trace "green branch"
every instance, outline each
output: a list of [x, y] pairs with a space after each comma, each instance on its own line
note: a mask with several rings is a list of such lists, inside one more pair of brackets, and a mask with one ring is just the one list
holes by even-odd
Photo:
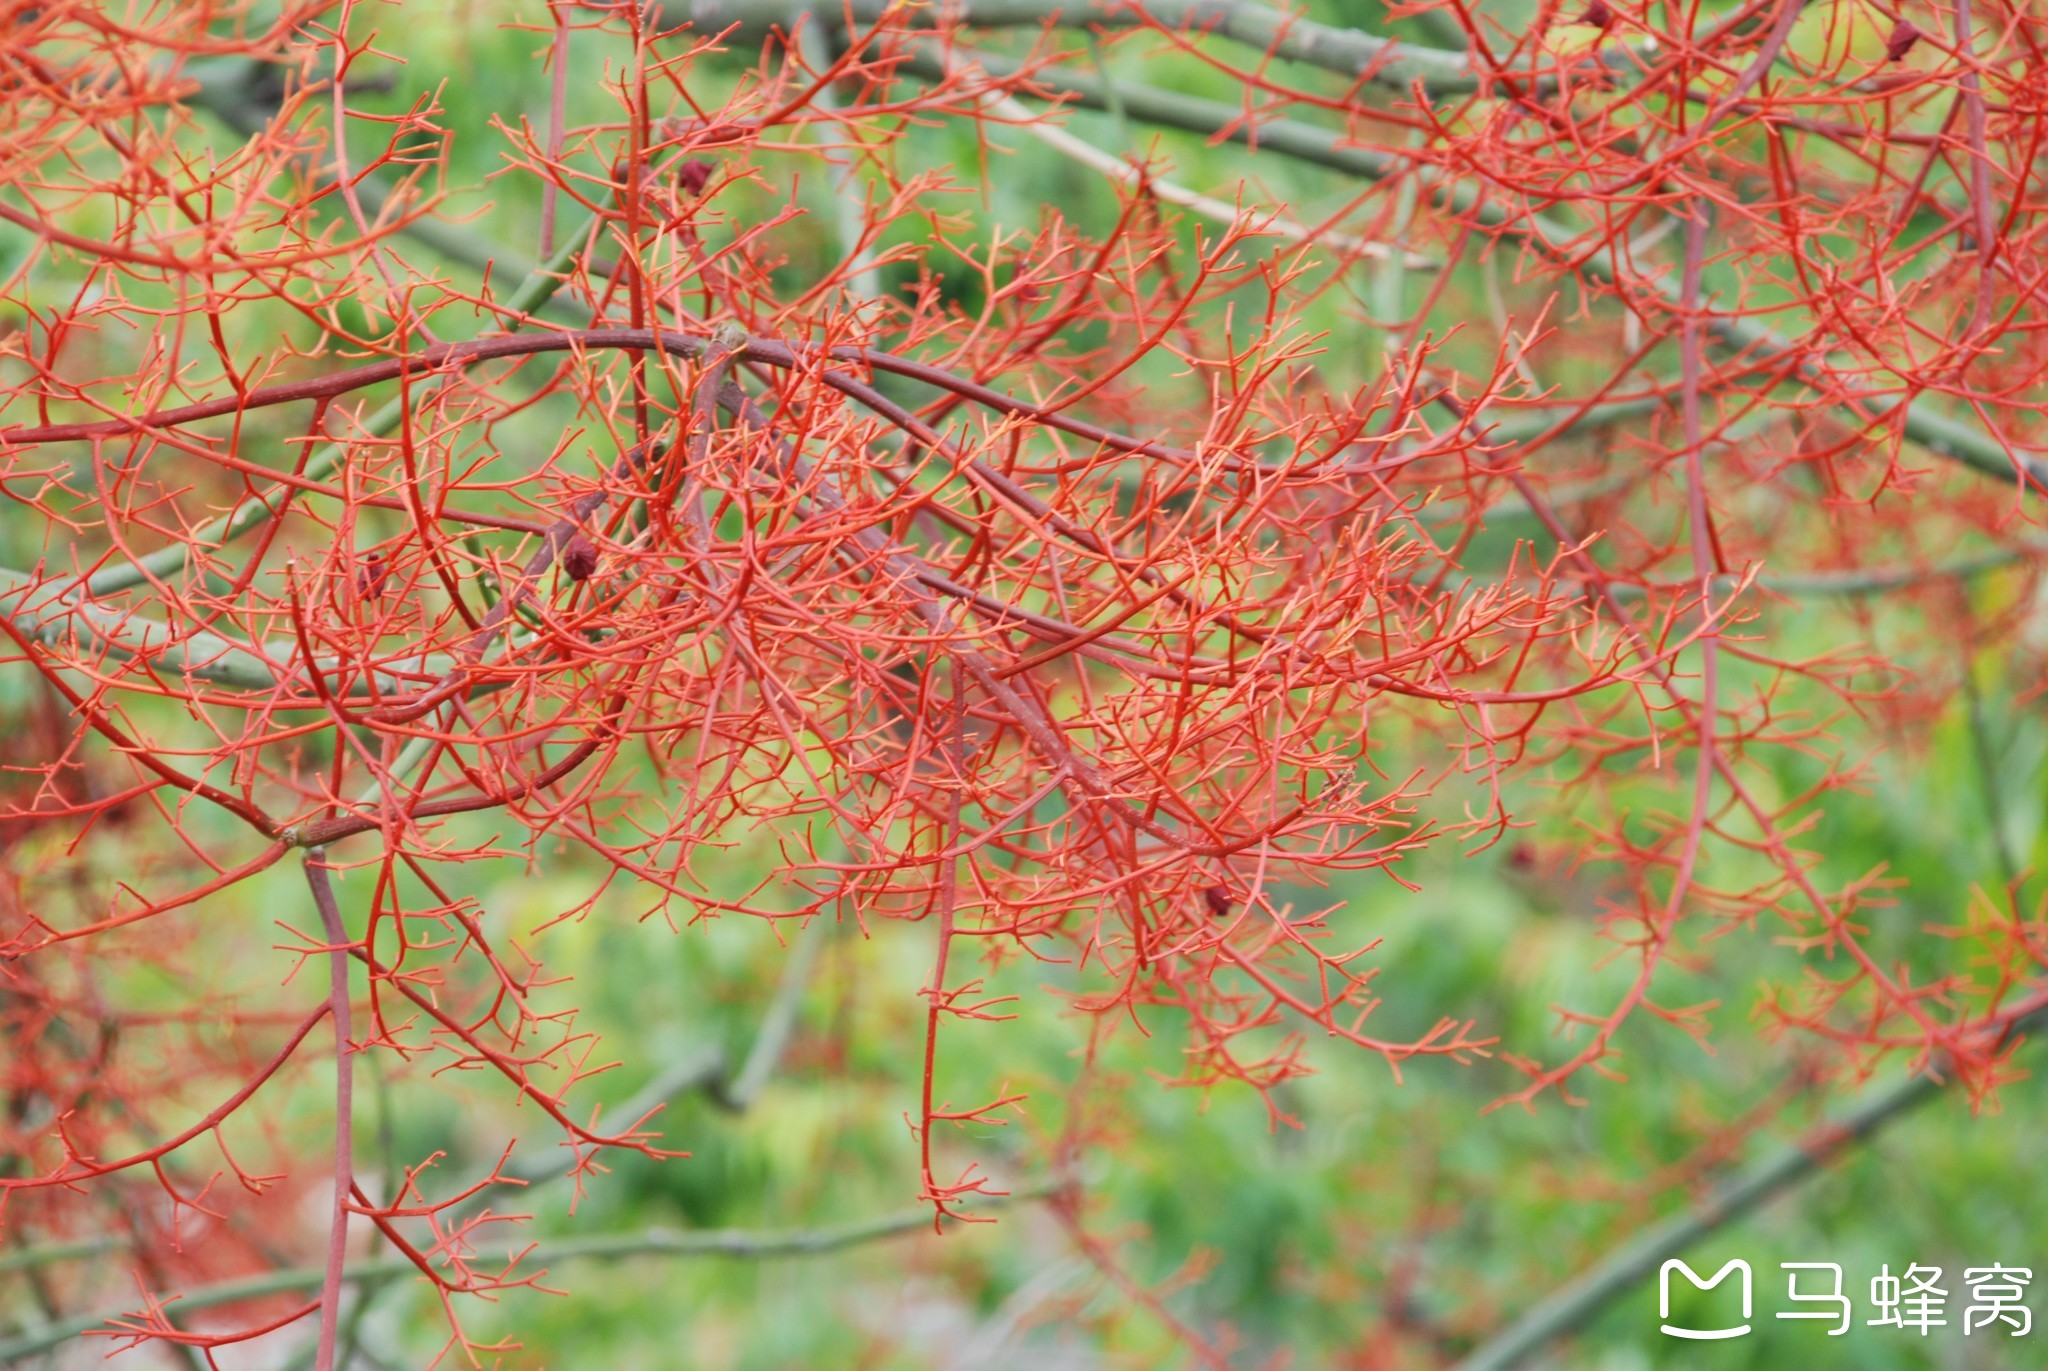
[[[275, 503], [287, 494], [281, 486], [240, 505], [230, 514], [207, 522], [185, 539], [132, 562], [109, 567], [84, 579], [86, 595], [97, 598], [182, 571], [197, 548], [206, 545], [219, 546], [274, 518]], [[531, 314], [558, 290], [583, 247], [580, 234], [569, 238], [550, 260], [528, 276], [503, 308], [512, 314]], [[300, 476], [307, 480], [321, 480], [339, 468], [347, 449], [343, 442], [327, 442], [310, 455]], [[383, 436], [398, 428], [406, 412], [407, 399], [402, 396], [388, 402], [360, 423], [365, 437]]]
[[[231, 133], [250, 139], [265, 131], [279, 111], [282, 92], [273, 85], [277, 70], [267, 64], [217, 59], [189, 63], [182, 72], [194, 81], [190, 104], [215, 116]], [[499, 275], [530, 283], [543, 271], [540, 263], [465, 226], [428, 214], [413, 214], [396, 231], [480, 276]], [[522, 306], [517, 295], [503, 307], [512, 313], [547, 313], [578, 327], [588, 322], [587, 314], [552, 298], [551, 292]], [[352, 187], [367, 219], [380, 219], [391, 201], [391, 192], [376, 175], [357, 178]]]
[[[618, 1260], [646, 1256], [756, 1260], [780, 1257], [817, 1256], [930, 1228], [934, 1217], [928, 1206], [884, 1216], [813, 1228], [757, 1230], [674, 1230], [659, 1228], [542, 1242], [526, 1259], [538, 1275], [549, 1264], [575, 1260]], [[197, 1288], [165, 1303], [167, 1312], [188, 1313], [264, 1297], [316, 1289], [322, 1284], [325, 1268], [307, 1265]], [[133, 1304], [51, 1323], [0, 1342], [0, 1364], [11, 1364], [51, 1349], [133, 1313]], [[389, 1257], [353, 1263], [343, 1276], [346, 1282], [382, 1281], [418, 1274], [418, 1268], [406, 1257]], [[1060, 1182], [1045, 1180], [1023, 1186], [1006, 1196], [984, 1196], [991, 1204], [1016, 1204], [1041, 1200], [1060, 1190]]]
[[[1406, 93], [1419, 81], [1431, 96], [1479, 91], [1484, 77], [1464, 52], [1438, 49], [1312, 21], [1244, 0], [1148, 0], [1141, 6], [1121, 0], [953, 0], [945, 5], [905, 6], [898, 0], [847, 0], [811, 12], [841, 37], [852, 27], [872, 28], [886, 16], [923, 29], [955, 25], [981, 29], [1055, 27], [1093, 31], [1156, 26], [1213, 35], [1272, 55]], [[756, 43], [778, 31], [787, 33], [802, 8], [783, 0], [682, 0], [662, 6], [660, 25], [670, 27], [687, 23], [706, 36], [731, 29], [733, 38]]]
[[[1338, 134], [1298, 120], [1278, 119], [1252, 123], [1242, 107], [1144, 85], [1119, 77], [1115, 92], [1117, 105], [1132, 119], [1228, 142], [1368, 180], [1384, 180], [1412, 169], [1409, 160], [1347, 142]], [[1993, 435], [1905, 400], [1873, 395], [1835, 398], [1859, 430], [1890, 422], [1902, 407], [1903, 435], [1934, 453], [1996, 478], [2014, 480], [2016, 459], [2032, 480], [2048, 486], [2048, 464], [2013, 449]], [[1413, 172], [1421, 191], [1450, 212], [1527, 241], [1555, 260], [1573, 235], [1564, 227], [1535, 213], [1517, 214], [1497, 197], [1485, 198], [1477, 184], [1432, 167]], [[997, 81], [1020, 82], [1017, 92], [1107, 111], [1112, 103], [1104, 82], [1089, 73], [1061, 68], [1028, 69], [1020, 61], [976, 51], [971, 59]], [[1710, 315], [1706, 327], [1723, 346], [1748, 354], [1781, 358], [1800, 351], [1791, 340], [1750, 319]], [[925, 81], [945, 80], [949, 60], [935, 43], [926, 42], [913, 49], [902, 69]], [[1571, 261], [1588, 279], [1610, 286], [1618, 285], [1606, 257], [1596, 255]], [[1675, 283], [1653, 278], [1641, 283], [1674, 312], [1678, 305]], [[1794, 374], [1820, 385], [1812, 363], [1801, 362]], [[957, 76], [967, 54], [954, 53], [951, 69]]]
[[[1936, 1066], [1870, 1096], [1854, 1108], [1724, 1182], [1684, 1212], [1653, 1226], [1547, 1297], [1457, 1364], [1453, 1371], [1509, 1371], [1553, 1340], [1587, 1323], [1607, 1305], [1657, 1272], [1665, 1261], [1686, 1251], [1692, 1244], [1813, 1174], [1827, 1161], [1863, 1141], [1942, 1091], [1954, 1075]], [[2039, 1007], [2014, 1017], [2004, 1031], [2007, 1038], [2020, 1033], [2048, 1015]]]

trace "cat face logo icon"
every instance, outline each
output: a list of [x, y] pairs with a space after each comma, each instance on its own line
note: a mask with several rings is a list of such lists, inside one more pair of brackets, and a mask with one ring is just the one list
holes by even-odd
[[[1665, 1320], [1661, 1329], [1668, 1336], [1696, 1340], [1719, 1340], [1743, 1336], [1750, 1331], [1749, 1319], [1752, 1313], [1752, 1272], [1748, 1263], [1740, 1259], [1730, 1260], [1709, 1279], [1703, 1280], [1684, 1261], [1673, 1258], [1664, 1262], [1659, 1275], [1660, 1317]], [[1674, 1270], [1682, 1272], [1695, 1288], [1704, 1291], [1715, 1289], [1731, 1272], [1739, 1271], [1740, 1281], [1742, 1325], [1730, 1328], [1705, 1330], [1674, 1327], [1668, 1321], [1670, 1315], [1671, 1277]]]

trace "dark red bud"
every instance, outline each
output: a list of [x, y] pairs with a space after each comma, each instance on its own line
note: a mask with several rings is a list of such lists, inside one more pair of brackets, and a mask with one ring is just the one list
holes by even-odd
[[1605, 0], [1592, 0], [1579, 22], [1605, 30], [1613, 24], [1615, 16], [1612, 10]]
[[1204, 898], [1212, 914], [1218, 918], [1228, 917], [1235, 905], [1228, 887], [1218, 884], [1207, 888], [1204, 892]]
[[599, 560], [598, 548], [586, 537], [579, 533], [573, 536], [561, 554], [561, 565], [564, 571], [573, 581], [580, 582], [588, 580], [596, 571]]
[[715, 169], [711, 164], [697, 159], [686, 160], [676, 171], [676, 182], [680, 190], [689, 195], [697, 195], [703, 192]]
[[1886, 52], [1888, 61], [1897, 62], [1903, 59], [1923, 35], [1922, 31], [1909, 20], [1902, 17], [1896, 23], [1886, 41]]

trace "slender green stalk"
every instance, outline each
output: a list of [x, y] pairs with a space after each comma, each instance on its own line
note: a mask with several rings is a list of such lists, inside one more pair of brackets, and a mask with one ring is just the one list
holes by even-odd
[[835, 926], [831, 916], [816, 913], [796, 935], [795, 944], [784, 965], [781, 979], [752, 1046], [737, 1076], [728, 1084], [714, 1088], [713, 1099], [730, 1110], [743, 1111], [750, 1107], [770, 1079], [796, 1028], [805, 993], [823, 947]]
[[1941, 1091], [1941, 1082], [1920, 1074], [1880, 1092], [1819, 1133], [1820, 1142], [1795, 1142], [1721, 1185], [1687, 1211], [1648, 1229], [1535, 1306], [1457, 1364], [1453, 1371], [1509, 1371], [1552, 1340], [1588, 1322], [1601, 1309], [1655, 1273], [1663, 1262], [1809, 1175], [1850, 1143], [1860, 1141]]
[[0, 1275], [60, 1262], [85, 1259], [102, 1255], [115, 1249], [119, 1244], [110, 1237], [96, 1237], [75, 1241], [46, 1244], [0, 1252]]
[[[662, 1228], [544, 1241], [523, 1263], [534, 1274], [561, 1262], [576, 1260], [619, 1260], [646, 1256], [751, 1260], [821, 1255], [930, 1228], [934, 1218], [928, 1206], [873, 1218], [811, 1228], [756, 1230], [673, 1230]], [[186, 1314], [262, 1297], [318, 1289], [326, 1275], [324, 1267], [306, 1266], [197, 1288], [179, 1297], [171, 1307]], [[12, 1364], [49, 1351], [127, 1314], [135, 1307], [133, 1303], [45, 1325], [0, 1342], [0, 1364]], [[417, 1268], [405, 1257], [389, 1257], [355, 1263], [343, 1274], [345, 1282], [381, 1281], [417, 1274]], [[987, 1196], [989, 1203], [1014, 1204], [1041, 1200], [1061, 1188], [1058, 1181], [1044, 1180], [1019, 1187], [1007, 1196]]]
[[[877, 300], [883, 291], [874, 248], [863, 241], [868, 225], [868, 207], [860, 175], [858, 155], [832, 150], [825, 155], [832, 174], [828, 178], [833, 199], [834, 223], [841, 250], [853, 268], [847, 279], [848, 290], [857, 301]], [[833, 27], [823, 16], [829, 7], [820, 7], [804, 14], [799, 39], [806, 60], [814, 70], [825, 70], [835, 61]], [[820, 90], [812, 103], [823, 112], [836, 113], [841, 105], [837, 94], [828, 84]]]
[[[1116, 100], [1131, 119], [1231, 142], [1364, 179], [1381, 180], [1410, 170], [1407, 160], [1344, 141], [1339, 134], [1296, 120], [1249, 121], [1241, 107], [1118, 79]], [[1873, 395], [1845, 397], [1836, 401], [1860, 430], [1898, 422], [1905, 436], [1931, 451], [1995, 478], [2015, 479], [2017, 461], [2031, 479], [2048, 485], [2048, 463], [2013, 449], [2000, 439], [1906, 399]], [[1427, 167], [1412, 173], [1420, 190], [1445, 209], [1526, 240], [1553, 254], [1574, 235], [1562, 226], [1537, 214], [1516, 214], [1498, 197], [1487, 199], [1472, 180]], [[1781, 358], [1795, 351], [1791, 341], [1753, 320], [1710, 314], [1705, 326], [1721, 345], [1745, 355]], [[1093, 74], [1061, 68], [1042, 68], [1031, 73], [1025, 93], [1038, 92], [1088, 108], [1110, 109], [1109, 91]], [[902, 70], [926, 80], [944, 79], [949, 56], [928, 42], [911, 53]], [[998, 80], [1023, 76], [1024, 64], [987, 52], [975, 52], [972, 60]], [[1612, 267], [1603, 256], [1595, 255], [1573, 263], [1588, 279], [1613, 284]], [[1638, 283], [1677, 312], [1677, 284], [1668, 278], [1649, 278]], [[1813, 377], [1813, 363], [1802, 363], [1795, 375]], [[962, 53], [950, 56], [955, 71], [965, 63]]]
[[[286, 493], [278, 487], [195, 530], [188, 538], [132, 562], [103, 569], [87, 578], [83, 585], [89, 597], [106, 596], [150, 580], [176, 574], [186, 566], [195, 548], [208, 544], [219, 546], [274, 518], [275, 503]], [[583, 247], [582, 235], [573, 235], [562, 244], [551, 259], [529, 275], [503, 306], [513, 315], [530, 315], [559, 289]], [[340, 465], [348, 449], [340, 442], [323, 443], [308, 459], [302, 476], [314, 480], [324, 479]], [[394, 398], [361, 423], [367, 436], [382, 436], [397, 428], [406, 410], [407, 398]]]
[[103, 650], [123, 658], [147, 661], [171, 674], [249, 690], [273, 690], [278, 681], [269, 664], [245, 645], [209, 632], [181, 633], [164, 624], [141, 619], [129, 613], [64, 599], [54, 583], [39, 583], [33, 575], [0, 566], [0, 594], [10, 601], [6, 611], [21, 634], [50, 646], [69, 640], [85, 651]]
[[[1553, 1340], [1587, 1323], [1609, 1304], [1655, 1274], [1666, 1260], [1813, 1174], [1830, 1159], [1863, 1142], [1942, 1091], [1954, 1076], [1937, 1066], [1869, 1095], [1852, 1109], [1730, 1178], [1682, 1213], [1653, 1225], [1544, 1299], [1460, 1361], [1452, 1371], [1509, 1371]], [[2039, 1007], [2012, 1020], [2006, 1034], [2018, 1034], [2048, 1016]]]
[[[190, 103], [212, 114], [233, 133], [250, 138], [263, 131], [278, 112], [275, 98], [266, 98], [258, 83], [268, 69], [241, 61], [216, 59], [186, 64], [185, 73], [196, 82]], [[397, 230], [454, 263], [480, 274], [490, 273], [529, 282], [541, 271], [541, 265], [519, 251], [494, 242], [468, 228], [433, 215], [413, 215]], [[363, 176], [354, 182], [355, 195], [369, 219], [381, 218], [392, 194], [376, 176]], [[552, 302], [543, 298], [521, 312], [539, 313]], [[570, 311], [561, 316], [571, 323], [586, 323], [585, 317]]]
[[[1406, 94], [1419, 81], [1431, 96], [1478, 91], [1483, 77], [1463, 51], [1446, 51], [1318, 22], [1244, 0], [1150, 0], [1141, 7], [1116, 0], [951, 0], [945, 5], [904, 6], [899, 0], [844, 0], [814, 12], [831, 17], [836, 29], [873, 27], [887, 15], [925, 29], [948, 23], [970, 28], [1058, 27], [1081, 30], [1126, 29], [1150, 24], [1211, 34], [1286, 60], [1298, 62]], [[661, 7], [661, 26], [689, 24], [705, 35], [732, 29], [729, 43], [754, 46], [770, 34], [790, 28], [792, 8], [787, 0], [676, 0]]]
[[[1399, 252], [1393, 252], [1373, 265], [1373, 310], [1383, 331], [1385, 349], [1390, 357], [1400, 353], [1407, 330], [1407, 280], [1404, 262]], [[1418, 186], [1413, 177], [1400, 183], [1393, 220], [1386, 233], [1389, 242], [1396, 245], [1404, 243], [1413, 218], [1418, 197]], [[1421, 133], [1417, 130], [1410, 133], [1410, 146], [1419, 145]]]

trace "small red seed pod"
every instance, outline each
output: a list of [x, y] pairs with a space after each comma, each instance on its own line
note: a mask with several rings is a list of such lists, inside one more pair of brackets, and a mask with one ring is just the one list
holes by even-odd
[[713, 164], [694, 158], [683, 162], [675, 174], [676, 185], [681, 192], [694, 196], [703, 193], [714, 171]]
[[1212, 914], [1218, 918], [1227, 917], [1232, 911], [1235, 903], [1227, 887], [1220, 884], [1209, 886], [1204, 892], [1204, 898]]
[[1579, 22], [1605, 30], [1613, 24], [1615, 16], [1610, 6], [1603, 0], [1592, 0]]
[[576, 533], [568, 542], [561, 555], [560, 564], [571, 580], [581, 582], [588, 580], [596, 571], [599, 561], [599, 550], [584, 534]]
[[1895, 62], [1901, 61], [1923, 36], [1923, 32], [1909, 20], [1902, 17], [1897, 22], [1886, 40], [1887, 61]]

